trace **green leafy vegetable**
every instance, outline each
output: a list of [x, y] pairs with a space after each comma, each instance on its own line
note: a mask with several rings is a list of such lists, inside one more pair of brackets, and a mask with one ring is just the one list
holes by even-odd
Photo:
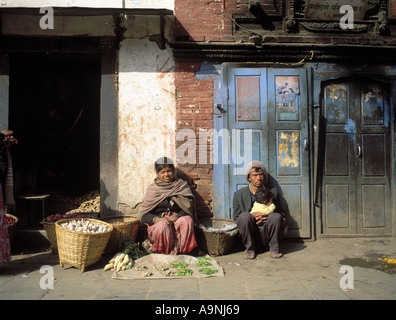
[[214, 268], [202, 268], [204, 269], [200, 269], [199, 272], [207, 275], [213, 274], [218, 272], [218, 270]]
[[176, 263], [171, 263], [170, 266], [172, 268], [185, 268], [189, 265], [187, 263], [183, 262], [174, 262]]
[[213, 265], [211, 264], [213, 263], [203, 260], [201, 261], [200, 261], [197, 263], [196, 264], [197, 267], [205, 267]]
[[190, 276], [192, 275], [192, 271], [191, 269], [181, 268], [179, 270], [178, 268], [177, 275], [178, 276]]
[[134, 259], [138, 259], [143, 256], [146, 255], [144, 254], [146, 253], [139, 249], [139, 247], [140, 243], [133, 243], [131, 239], [129, 238], [124, 239], [120, 240], [119, 244], [120, 252], [130, 255], [131, 258]]

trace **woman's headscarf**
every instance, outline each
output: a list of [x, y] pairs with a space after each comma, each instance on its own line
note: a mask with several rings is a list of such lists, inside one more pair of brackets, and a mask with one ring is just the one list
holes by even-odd
[[143, 202], [139, 212], [140, 219], [145, 213], [149, 212], [159, 205], [163, 201], [168, 198], [172, 198], [179, 206], [183, 210], [188, 214], [194, 219], [196, 218], [195, 205], [195, 199], [189, 186], [186, 181], [179, 178], [175, 178], [172, 182], [166, 183], [157, 178], [156, 178], [153, 183], [148, 186]]

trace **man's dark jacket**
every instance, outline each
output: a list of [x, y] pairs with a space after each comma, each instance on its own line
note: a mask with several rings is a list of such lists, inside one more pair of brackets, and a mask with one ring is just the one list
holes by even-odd
[[[253, 205], [253, 201], [252, 200], [250, 191], [249, 186], [237, 190], [234, 194], [233, 199], [233, 218], [235, 221], [242, 212], [250, 212]], [[276, 212], [280, 213], [284, 217], [286, 217], [286, 212], [289, 212], [285, 201], [282, 201], [283, 198], [278, 191], [278, 187], [269, 188], [274, 195], [274, 203], [276, 206]]]

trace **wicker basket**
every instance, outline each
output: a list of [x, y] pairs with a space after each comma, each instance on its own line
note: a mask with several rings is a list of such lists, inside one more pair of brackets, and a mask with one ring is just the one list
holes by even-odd
[[[55, 222], [50, 222], [43, 220], [42, 219], [42, 223], [47, 235], [47, 237], [50, 243], [51, 247], [52, 250], [56, 251], [57, 249], [57, 242], [56, 233]], [[92, 218], [91, 213], [80, 212], [77, 212], [77, 213], [82, 214], [89, 214], [90, 218], [91, 216]], [[74, 217], [70, 219], [76, 219], [76, 217]]]
[[57, 242], [60, 265], [63, 267], [65, 263], [77, 268], [84, 272], [86, 267], [94, 264], [99, 261], [110, 238], [113, 229], [112, 225], [96, 219], [84, 219], [98, 223], [106, 224], [109, 228], [108, 231], [100, 233], [90, 233], [74, 231], [69, 230], [60, 226], [61, 224], [71, 220], [77, 220], [76, 219], [66, 219], [60, 220], [55, 223]]
[[[218, 256], [223, 255], [227, 253], [233, 248], [238, 230], [235, 221], [230, 219], [212, 218], [209, 218], [198, 221], [197, 224], [199, 227], [197, 231], [197, 236], [200, 247], [202, 250], [213, 256]], [[233, 227], [224, 231], [221, 230], [225, 225]], [[211, 230], [210, 227], [214, 229], [216, 230]]]
[[105, 250], [106, 254], [115, 253], [119, 251], [119, 244], [120, 240], [124, 239], [129, 238], [134, 242], [135, 242], [137, 235], [139, 227], [140, 221], [137, 217], [130, 215], [121, 215], [119, 216], [114, 216], [104, 217], [99, 220], [101, 220], [112, 225], [113, 229], [110, 239]]
[[42, 223], [47, 235], [47, 237], [51, 245], [51, 249], [53, 250], [57, 250], [57, 244], [56, 233], [55, 222], [48, 222], [44, 220], [43, 219]]
[[8, 227], [9, 241], [12, 241], [13, 238], [16, 230], [17, 228], [18, 218], [13, 215], [5, 213], [7, 214], [4, 215], [9, 216], [10, 216], [14, 218], [15, 220], [15, 222], [11, 225], [6, 226]]

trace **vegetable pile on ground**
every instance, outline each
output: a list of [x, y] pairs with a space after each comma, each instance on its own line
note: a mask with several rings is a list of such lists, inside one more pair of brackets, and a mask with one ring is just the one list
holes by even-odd
[[207, 275], [210, 275], [218, 272], [218, 270], [214, 268], [210, 267], [211, 268], [206, 267], [201, 269], [200, 268], [199, 272]]
[[72, 199], [68, 200], [78, 207], [75, 209], [68, 211], [67, 214], [69, 214], [77, 212], [100, 212], [100, 194], [99, 190], [95, 190], [81, 197], [71, 200]]
[[132, 266], [132, 259], [130, 259], [129, 255], [125, 253], [121, 253], [119, 252], [114, 256], [104, 268], [104, 272], [105, 271], [113, 269], [117, 272], [127, 270], [131, 268]]
[[174, 262], [176, 263], [171, 263], [170, 266], [172, 268], [177, 268], [177, 271], [176, 276], [191, 276], [193, 272], [192, 270], [187, 268], [188, 266], [188, 264], [184, 262]]
[[211, 258], [206, 256], [207, 257], [200, 257], [197, 259], [201, 260], [195, 265], [198, 267], [205, 267], [201, 269], [200, 268], [199, 272], [208, 275], [210, 275], [218, 272], [219, 271], [215, 268], [211, 267], [208, 267], [212, 265], [212, 263], [206, 260], [212, 260]]
[[211, 266], [212, 264], [211, 262], [202, 260], [197, 263], [196, 264], [197, 267], [204, 267]]
[[170, 266], [172, 268], [185, 268], [189, 265], [187, 263], [183, 262], [174, 262], [176, 263], [171, 263]]
[[185, 268], [182, 268], [178, 269], [178, 270], [176, 275], [179, 276], [192, 276], [193, 271], [190, 269]]
[[120, 240], [119, 247], [120, 248], [119, 251], [130, 255], [132, 259], [138, 259], [144, 256], [146, 253], [139, 249], [139, 247], [140, 243], [133, 243], [131, 239], [129, 238], [124, 239]]
[[120, 240], [119, 246], [120, 244], [120, 250], [109, 262], [105, 267], [103, 271], [112, 270], [117, 272], [131, 269], [134, 259], [138, 259], [146, 254], [139, 249], [139, 243], [133, 243], [131, 239], [127, 238]]

